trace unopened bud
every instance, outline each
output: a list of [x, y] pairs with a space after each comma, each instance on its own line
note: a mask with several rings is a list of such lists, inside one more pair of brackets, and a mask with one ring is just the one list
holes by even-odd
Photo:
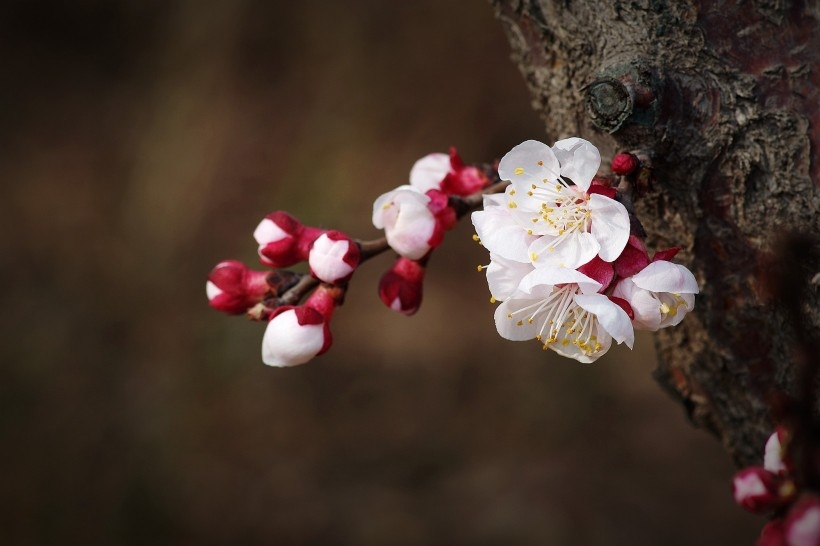
[[311, 272], [317, 279], [330, 284], [336, 284], [348, 281], [360, 262], [360, 251], [358, 245], [347, 236], [337, 231], [330, 231], [321, 235], [314, 241], [310, 250], [308, 260]]
[[613, 157], [611, 165], [612, 171], [620, 175], [629, 175], [639, 168], [640, 162], [634, 154], [628, 153], [621, 153]]
[[786, 541], [784, 519], [778, 518], [768, 522], [763, 528], [757, 542], [756, 541], [755, 546], [790, 546]]
[[242, 314], [261, 301], [269, 290], [269, 286], [266, 280], [268, 272], [250, 270], [243, 263], [233, 260], [228, 260], [219, 263], [211, 272], [206, 283], [206, 292], [210, 305], [214, 308], [229, 314]]
[[265, 364], [276, 367], [286, 367], [304, 364], [316, 356], [322, 354], [330, 347], [332, 340], [331, 334], [325, 318], [319, 311], [307, 306], [285, 307], [276, 310], [268, 324], [262, 342], [262, 359]]
[[391, 268], [382, 277], [379, 284], [379, 296], [386, 306], [393, 310], [407, 315], [411, 315], [418, 311], [422, 300], [425, 269], [421, 264], [415, 261], [400, 257]]
[[300, 250], [299, 240], [305, 228], [300, 222], [286, 212], [277, 211], [267, 215], [260, 223], [254, 231], [254, 237], [259, 245], [259, 255], [262, 262], [267, 265], [275, 267], [287, 267], [295, 264], [305, 259]]
[[761, 467], [750, 467], [737, 472], [733, 479], [733, 495], [737, 504], [749, 511], [755, 513], [765, 513], [770, 511], [781, 504], [782, 500], [779, 493], [780, 480], [775, 475]]

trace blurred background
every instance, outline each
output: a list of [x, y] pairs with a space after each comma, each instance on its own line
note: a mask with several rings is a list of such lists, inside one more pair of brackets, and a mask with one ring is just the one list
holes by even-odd
[[361, 267], [333, 324], [335, 342], [331, 352], [302, 367], [280, 370], [263, 366], [259, 354], [264, 325], [219, 314], [207, 306], [204, 281], [213, 264], [228, 257], [256, 264], [253, 228], [271, 210], [286, 209], [306, 223], [341, 229], [356, 237], [375, 238], [370, 206], [377, 195], [407, 181], [410, 166], [422, 155], [457, 145], [466, 161], [489, 161], [527, 138], [554, 139], [530, 110], [528, 94], [489, 6], [481, 0], [356, 1], [171, 0], [78, 0], [71, 2], [4, 2], [0, 10], [3, 80], [0, 90], [0, 264], [4, 296], [0, 380], [0, 544], [177, 544], [490, 545], [751, 544], [763, 523], [734, 506], [730, 493], [731, 464], [716, 440], [688, 425], [683, 410], [650, 379], [656, 363], [650, 336], [639, 336], [635, 352], [617, 349], [590, 366], [562, 359], [534, 344], [505, 342], [495, 334], [485, 281], [474, 267], [488, 260], [466, 223], [450, 233], [430, 264], [424, 306], [410, 319], [384, 309], [374, 287], [393, 258], [384, 255]]

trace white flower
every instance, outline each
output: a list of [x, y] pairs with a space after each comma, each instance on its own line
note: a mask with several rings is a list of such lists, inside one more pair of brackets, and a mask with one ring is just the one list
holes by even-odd
[[262, 342], [262, 359], [265, 364], [277, 367], [285, 367], [299, 365], [307, 362], [328, 349], [331, 342], [330, 332], [323, 316], [317, 311], [309, 307], [301, 306], [284, 310], [275, 315], [268, 323]]
[[495, 314], [496, 327], [502, 337], [516, 341], [534, 339], [541, 341], [545, 349], [549, 348], [562, 355], [587, 363], [594, 361], [608, 350], [613, 339], [619, 343], [625, 342], [631, 349], [634, 341], [634, 334], [629, 317], [624, 310], [604, 295], [597, 293], [602, 284], [577, 271], [563, 268], [536, 268], [520, 281], [519, 290], [497, 308]]
[[626, 245], [629, 235], [629, 218], [625, 207], [613, 199], [595, 192], [589, 193], [592, 180], [600, 164], [600, 154], [592, 144], [579, 137], [559, 141], [551, 148], [541, 142], [530, 140], [515, 147], [503, 157], [499, 165], [499, 174], [502, 179], [512, 181], [506, 192], [506, 205], [511, 211], [510, 220], [514, 220], [527, 235], [537, 236], [528, 247], [528, 258], [537, 267], [563, 267], [573, 269], [588, 262], [597, 255], [607, 262], [614, 261]]
[[483, 209], [472, 213], [471, 220], [481, 243], [490, 253], [503, 258], [529, 264], [529, 247], [538, 238], [524, 231], [513, 216], [504, 195], [485, 195]]
[[340, 232], [333, 231], [323, 234], [315, 240], [309, 252], [308, 260], [311, 273], [321, 281], [332, 284], [343, 282], [349, 279], [358, 265], [360, 256], [359, 248], [353, 241]]
[[378, 197], [374, 203], [372, 220], [375, 228], [384, 229], [388, 245], [400, 255], [413, 260], [420, 259], [431, 249], [430, 241], [436, 227], [436, 219], [432, 211], [427, 206], [431, 198], [409, 184], [397, 188]]
[[694, 308], [694, 295], [699, 292], [697, 282], [693, 274], [684, 266], [661, 260], [651, 263], [635, 275], [621, 280], [614, 288], [612, 295], [627, 300], [634, 312], [633, 324], [636, 329], [653, 331], [680, 323], [686, 314]]

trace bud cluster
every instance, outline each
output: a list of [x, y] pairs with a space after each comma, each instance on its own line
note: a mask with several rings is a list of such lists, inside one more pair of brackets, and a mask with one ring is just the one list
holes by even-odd
[[430, 154], [417, 161], [410, 171], [410, 184], [400, 186], [378, 197], [374, 202], [372, 220], [375, 227], [384, 230], [387, 243], [399, 256], [395, 263], [382, 277], [379, 284], [379, 295], [384, 304], [392, 310], [408, 315], [414, 314], [421, 305], [423, 282], [425, 267], [432, 251], [442, 243], [445, 232], [454, 226], [457, 220], [457, 213], [451, 202], [452, 197], [464, 197], [479, 192], [489, 184], [489, 180], [481, 170], [472, 166], [465, 166], [455, 148], [451, 148], [449, 155], [441, 153]]
[[[279, 211], [268, 214], [260, 223], [253, 234], [259, 246], [258, 251], [261, 263], [274, 269], [267, 271], [256, 271], [235, 260], [222, 261], [213, 269], [206, 284], [206, 292], [211, 306], [229, 314], [246, 314], [252, 319], [269, 321], [262, 342], [262, 360], [268, 365], [280, 367], [302, 364], [327, 350], [332, 342], [329, 325], [333, 311], [342, 301], [347, 283], [359, 265], [361, 253], [357, 243], [341, 232], [305, 226], [286, 212]], [[319, 285], [301, 305], [290, 305], [280, 298], [298, 284], [304, 275], [279, 268], [289, 267], [307, 261], [312, 279]]]
[[765, 448], [763, 466], [748, 467], [736, 473], [733, 479], [733, 495], [737, 504], [752, 513], [772, 515], [772, 519], [765, 525], [757, 542], [757, 546], [820, 546], [820, 497], [814, 493], [802, 492], [793, 475], [793, 462], [787, 454], [792, 435], [784, 427], [779, 427], [768, 439]]

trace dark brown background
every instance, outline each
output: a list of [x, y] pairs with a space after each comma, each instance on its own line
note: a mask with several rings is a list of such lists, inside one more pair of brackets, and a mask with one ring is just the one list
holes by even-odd
[[368, 219], [375, 196], [405, 181], [414, 159], [456, 143], [467, 161], [490, 160], [526, 138], [551, 140], [529, 109], [526, 88], [511, 62], [502, 30], [483, 1], [351, 2], [175, 1], [5, 2], [0, 11], [4, 79], [0, 89], [0, 248], [0, 279], [4, 288], [0, 381], [0, 544], [574, 544], [750, 544], [763, 522], [734, 507], [730, 495], [731, 464], [716, 441], [687, 425], [683, 412], [649, 378], [655, 363], [650, 336], [639, 335], [635, 352], [617, 349], [590, 366], [496, 337], [485, 282], [474, 266], [488, 260], [464, 224], [451, 233], [432, 261], [423, 309], [411, 320], [388, 312], [375, 296], [375, 284], [391, 259], [382, 256], [361, 268], [333, 325], [335, 343], [331, 352], [308, 365], [288, 370], [269, 369], [259, 361], [263, 326], [209, 310], [203, 284], [212, 264], [229, 257], [256, 262], [252, 231], [265, 212], [285, 208], [305, 221], [366, 238], [378, 235]]

